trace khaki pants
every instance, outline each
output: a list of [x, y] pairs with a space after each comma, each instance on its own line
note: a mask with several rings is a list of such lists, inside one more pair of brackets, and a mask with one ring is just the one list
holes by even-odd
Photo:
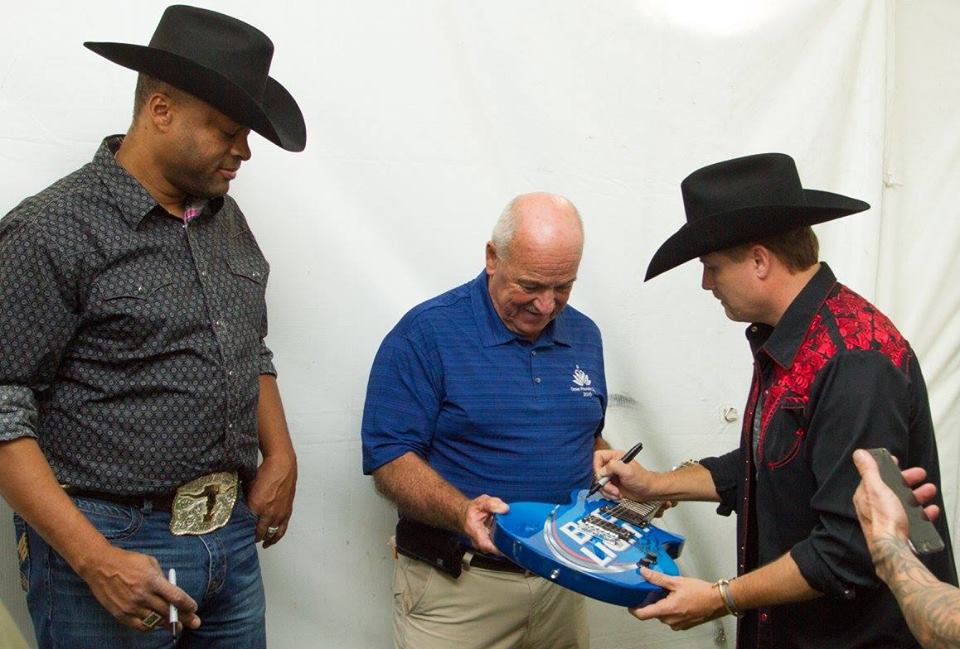
[[423, 562], [399, 555], [396, 563], [393, 586], [394, 602], [394, 636], [397, 649], [589, 649], [589, 634], [583, 597], [537, 576], [473, 568], [465, 569], [459, 579], [455, 579]]

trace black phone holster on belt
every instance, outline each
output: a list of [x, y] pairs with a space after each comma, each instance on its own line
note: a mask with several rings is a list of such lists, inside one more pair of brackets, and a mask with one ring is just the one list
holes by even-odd
[[457, 579], [462, 573], [462, 561], [465, 551], [458, 536], [452, 532], [424, 524], [406, 517], [401, 516], [397, 524], [395, 534], [396, 549], [400, 554], [423, 561]]

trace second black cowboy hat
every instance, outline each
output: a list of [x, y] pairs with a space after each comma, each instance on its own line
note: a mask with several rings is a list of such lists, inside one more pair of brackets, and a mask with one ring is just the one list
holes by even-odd
[[108, 42], [85, 42], [85, 47], [118, 64], [156, 78], [201, 99], [238, 123], [251, 129], [286, 150], [301, 151], [305, 148], [306, 130], [302, 114], [296, 102], [287, 90], [268, 75], [274, 49], [272, 41], [259, 30], [230, 16], [203, 9], [180, 5], [167, 7], [148, 46]]
[[784, 153], [764, 153], [737, 158], [706, 166], [692, 173], [682, 181], [681, 187], [687, 222], [661, 245], [649, 263], [645, 281], [694, 258], [754, 241], [789, 230], [830, 220], [866, 210], [870, 207], [866, 202], [834, 193], [803, 188], [793, 159]]

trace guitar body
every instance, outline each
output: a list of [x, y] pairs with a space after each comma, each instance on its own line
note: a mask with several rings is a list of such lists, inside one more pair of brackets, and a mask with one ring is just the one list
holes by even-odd
[[682, 549], [685, 539], [648, 524], [659, 509], [659, 503], [641, 504], [628, 501], [614, 502], [598, 494], [588, 497], [586, 489], [572, 490], [570, 502], [560, 505], [537, 502], [513, 502], [508, 513], [497, 515], [493, 539], [498, 548], [506, 557], [529, 571], [589, 597], [614, 604], [631, 607], [649, 604], [665, 596], [665, 590], [644, 580], [639, 570], [640, 564], [667, 575], [678, 576], [679, 570], [674, 560]]

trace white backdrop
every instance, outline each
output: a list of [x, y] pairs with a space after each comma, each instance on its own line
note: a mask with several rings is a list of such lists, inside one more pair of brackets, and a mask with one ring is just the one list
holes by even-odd
[[[818, 227], [823, 253], [843, 282], [878, 303], [910, 338], [924, 365], [940, 442], [949, 520], [957, 538], [957, 468], [960, 455], [960, 290], [952, 279], [960, 272], [960, 221], [952, 191], [960, 185], [959, 55], [960, 5], [950, 0], [578, 0], [411, 0], [295, 1], [209, 0], [202, 5], [230, 13], [263, 29], [278, 45], [272, 72], [298, 99], [308, 122], [308, 151], [291, 155], [254, 136], [254, 156], [234, 183], [234, 192], [272, 265], [270, 340], [301, 469], [295, 515], [284, 543], [261, 554], [268, 596], [268, 634], [273, 647], [383, 648], [390, 646], [391, 560], [385, 541], [396, 518], [360, 471], [359, 424], [369, 365], [382, 337], [410, 306], [474, 276], [482, 268], [484, 243], [502, 206], [516, 193], [541, 189], [565, 194], [581, 208], [588, 240], [572, 303], [595, 318], [604, 334], [611, 405], [605, 434], [617, 447], [644, 440], [643, 462], [656, 469], [735, 447], [740, 424], [723, 422], [722, 407], [743, 407], [751, 365], [740, 325], [728, 322], [713, 298], [699, 289], [699, 268], [691, 263], [644, 285], [642, 275], [653, 250], [684, 221], [678, 182], [693, 169], [729, 157], [777, 149], [794, 155], [806, 186], [848, 194], [871, 202], [871, 211]], [[84, 39], [146, 43], [166, 2], [113, 0], [88, 3], [3, 2], [0, 40], [0, 214], [90, 159], [102, 137], [128, 126], [135, 75], [81, 48]], [[734, 520], [717, 518], [708, 504], [688, 504], [670, 513], [663, 525], [689, 538], [680, 564], [685, 573], [713, 580], [734, 573]], [[730, 620], [679, 634], [656, 622], [638, 623], [622, 609], [594, 603], [591, 608], [594, 648], [733, 646]], [[28, 634], [31, 630], [18, 584], [10, 511], [0, 504], [0, 596]]]

